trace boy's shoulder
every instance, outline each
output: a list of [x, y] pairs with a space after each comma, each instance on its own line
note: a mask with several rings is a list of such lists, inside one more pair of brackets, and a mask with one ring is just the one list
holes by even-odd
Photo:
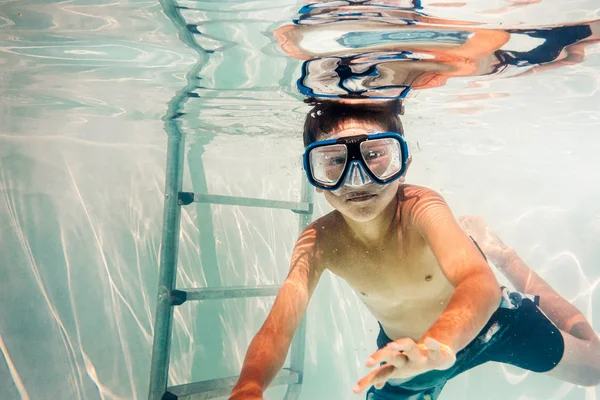
[[439, 214], [440, 210], [449, 208], [446, 201], [438, 192], [430, 188], [416, 185], [403, 185], [399, 188], [398, 199], [398, 209], [400, 225], [403, 230], [419, 230], [424, 221], [429, 220]]
[[292, 262], [294, 258], [303, 257], [308, 257], [310, 267], [315, 270], [323, 270], [327, 259], [332, 249], [342, 247], [343, 238], [348, 237], [343, 230], [345, 229], [344, 225], [339, 222], [343, 219], [338, 211], [333, 211], [313, 221], [306, 227], [297, 240], [292, 257]]
[[420, 208], [421, 205], [427, 204], [433, 201], [445, 201], [441, 195], [436, 191], [430, 188], [422, 186], [408, 184], [404, 184], [399, 187], [398, 193], [399, 197], [399, 206], [411, 210], [415, 208]]

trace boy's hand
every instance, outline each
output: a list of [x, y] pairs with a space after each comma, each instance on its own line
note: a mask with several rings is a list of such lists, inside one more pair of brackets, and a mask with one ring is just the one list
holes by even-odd
[[444, 370], [449, 368], [456, 362], [456, 356], [453, 350], [449, 347], [431, 338], [426, 338], [423, 344], [417, 344], [412, 339], [406, 338], [390, 342], [388, 345], [372, 354], [366, 363], [366, 367], [374, 367], [383, 361], [387, 363], [378, 367], [359, 381], [352, 391], [358, 394], [373, 384], [377, 389], [381, 389], [389, 379], [408, 379], [432, 370]]

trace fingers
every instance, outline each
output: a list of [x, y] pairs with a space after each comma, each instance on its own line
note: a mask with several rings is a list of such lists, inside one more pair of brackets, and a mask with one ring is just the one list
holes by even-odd
[[372, 385], [379, 389], [383, 387], [395, 368], [392, 364], [386, 364], [374, 370], [366, 376], [359, 381], [353, 389], [353, 393], [360, 393]]
[[426, 349], [423, 349], [415, 343], [412, 339], [404, 338], [389, 343], [384, 347], [373, 353], [366, 363], [366, 367], [373, 367], [379, 363], [384, 362], [392, 363], [397, 367], [401, 367], [408, 361], [418, 361], [424, 359], [426, 354]]
[[374, 367], [379, 364], [383, 362], [389, 363], [397, 367], [403, 366], [407, 361], [407, 357], [403, 353], [388, 346], [386, 346], [373, 353], [370, 357], [366, 362], [366, 366], [370, 368]]
[[389, 343], [384, 347], [373, 353], [366, 363], [366, 367], [376, 367], [378, 363], [386, 363], [374, 370], [359, 381], [352, 391], [359, 393], [371, 385], [379, 389], [383, 387], [389, 378], [399, 378], [406, 379], [434, 369], [446, 369], [452, 366], [456, 359], [453, 350], [449, 347], [439, 342], [435, 339], [428, 337], [422, 343], [418, 344], [411, 339], [407, 338], [397, 340]]
[[389, 363], [393, 363], [396, 367], [400, 363], [403, 365], [406, 361], [407, 357], [409, 362], [418, 360], [424, 356], [423, 352], [411, 338], [404, 338], [389, 343], [384, 347], [373, 353], [366, 363], [366, 367], [372, 367], [380, 363], [385, 361]]
[[406, 338], [392, 342], [387, 346], [394, 350], [399, 351], [403, 353], [407, 357], [409, 361], [416, 361], [424, 357], [424, 351], [411, 339]]

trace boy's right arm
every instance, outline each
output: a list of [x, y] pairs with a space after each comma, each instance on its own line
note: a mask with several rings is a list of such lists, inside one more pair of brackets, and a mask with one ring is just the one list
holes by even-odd
[[290, 271], [278, 293], [271, 310], [264, 323], [250, 344], [244, 361], [239, 379], [231, 394], [230, 400], [249, 399], [262, 399], [263, 393], [282, 367], [285, 361], [292, 339], [301, 321], [313, 292], [322, 273], [322, 269], [318, 265], [315, 247], [316, 231], [311, 224], [302, 234], [298, 240], [292, 253]]

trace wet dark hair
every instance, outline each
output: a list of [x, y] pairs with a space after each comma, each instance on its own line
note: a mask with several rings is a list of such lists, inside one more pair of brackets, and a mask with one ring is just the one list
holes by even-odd
[[317, 100], [313, 98], [308, 98], [305, 102], [314, 106], [307, 114], [304, 125], [304, 129], [303, 138], [305, 147], [336, 130], [342, 128], [343, 124], [348, 121], [353, 121], [364, 124], [377, 124], [382, 126], [386, 132], [393, 132], [404, 135], [403, 129], [400, 119], [400, 115], [403, 114], [403, 105], [400, 99], [388, 101], [375, 101], [369, 104], [362, 104], [342, 103], [338, 101], [326, 100]]

